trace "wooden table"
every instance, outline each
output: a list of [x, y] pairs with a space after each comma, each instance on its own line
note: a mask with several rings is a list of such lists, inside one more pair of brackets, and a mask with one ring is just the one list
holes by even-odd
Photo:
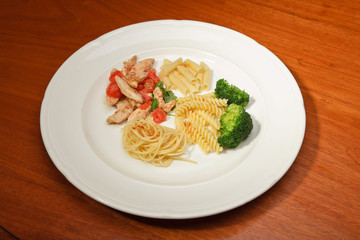
[[[67, 0], [53, 1], [12, 1], [0, 0], [0, 110], [1, 165], [0, 170], [0, 239], [243, 239], [360, 239], [360, 30], [360, 0], [280, 1], [250, 0], [244, 1], [186, 1], [73, 1]], [[40, 133], [40, 108], [45, 90], [54, 73], [69, 56], [83, 45], [110, 31], [130, 24], [157, 19], [185, 19], [202, 21], [216, 24], [236, 30], [254, 39], [278, 56], [289, 68], [301, 89], [306, 109], [306, 132], [302, 147], [292, 167], [278, 183], [264, 194], [247, 204], [227, 212], [205, 218], [184, 220], [170, 220], [152, 219], [126, 214], [105, 206], [82, 193], [70, 183], [57, 169], [46, 152]]]

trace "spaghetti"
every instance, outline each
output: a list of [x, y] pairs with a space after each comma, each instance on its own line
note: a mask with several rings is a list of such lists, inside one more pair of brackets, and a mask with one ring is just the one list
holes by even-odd
[[147, 162], [160, 167], [168, 167], [176, 159], [196, 163], [196, 162], [179, 156], [186, 151], [186, 139], [184, 135], [179, 133], [174, 129], [164, 126], [156, 124], [148, 119], [137, 119], [127, 123], [123, 129], [123, 138], [122, 136], [123, 145], [125, 149], [131, 157]]

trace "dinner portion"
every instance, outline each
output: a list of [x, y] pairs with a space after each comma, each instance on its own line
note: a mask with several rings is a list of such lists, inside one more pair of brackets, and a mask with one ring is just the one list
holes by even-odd
[[[164, 59], [158, 75], [154, 67], [155, 59], [151, 58], [139, 60], [134, 56], [123, 63], [122, 69], [113, 69], [110, 74], [109, 81], [106, 91], [106, 103], [115, 108], [114, 113], [105, 120], [109, 124], [123, 124], [123, 134], [122, 139], [123, 147], [131, 157], [162, 167], [169, 167], [174, 160], [181, 160], [196, 163], [195, 161], [183, 157], [187, 145], [197, 144], [206, 155], [212, 152], [220, 154], [226, 149], [235, 149], [248, 138], [253, 128], [253, 122], [251, 116], [245, 109], [249, 101], [249, 94], [235, 86], [230, 84], [224, 79], [217, 80], [215, 90], [210, 92], [211, 78], [211, 69], [203, 62], [197, 63], [189, 59], [184, 60], [180, 57], [173, 61]], [[175, 124], [174, 128], [162, 126], [162, 123], [166, 121], [168, 117], [175, 117]], [[175, 95], [176, 90], [180, 92], [181, 97]]]

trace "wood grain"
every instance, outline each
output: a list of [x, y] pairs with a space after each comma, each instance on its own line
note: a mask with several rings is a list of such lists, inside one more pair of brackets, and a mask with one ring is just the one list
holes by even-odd
[[[58, 1], [0, 0], [0, 147], [1, 153], [0, 184], [0, 225], [7, 230], [0, 232], [0, 238], [12, 238], [7, 232], [20, 239], [358, 239], [360, 235], [360, 52], [360, 1], [354, 0], [334, 1], [285, 0], [275, 1], [260, 0], [172, 1], [76, 1], [64, 0]], [[48, 155], [42, 141], [39, 122], [41, 102], [48, 83], [56, 71], [71, 54], [88, 42], [110, 31], [130, 24], [157, 19], [185, 19], [202, 21], [216, 24], [236, 30], [254, 39], [274, 53], [285, 63], [295, 77], [303, 95], [306, 110], [307, 124], [303, 145], [294, 164], [282, 179], [272, 188], [260, 197], [245, 205], [224, 213], [204, 218], [184, 220], [168, 220], [150, 219], [131, 215], [111, 209], [86, 196], [74, 187], [55, 167]]]

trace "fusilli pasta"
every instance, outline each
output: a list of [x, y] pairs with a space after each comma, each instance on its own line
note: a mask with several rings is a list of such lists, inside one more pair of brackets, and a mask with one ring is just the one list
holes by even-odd
[[209, 153], [211, 151], [219, 153], [223, 151], [218, 142], [217, 139], [219, 133], [220, 125], [219, 119], [224, 112], [227, 106], [227, 99], [216, 99], [214, 92], [203, 95], [194, 95], [194, 94], [184, 97], [178, 99], [175, 111], [175, 122], [176, 130], [185, 134], [188, 138], [188, 142], [192, 144], [197, 143], [205, 153]]

